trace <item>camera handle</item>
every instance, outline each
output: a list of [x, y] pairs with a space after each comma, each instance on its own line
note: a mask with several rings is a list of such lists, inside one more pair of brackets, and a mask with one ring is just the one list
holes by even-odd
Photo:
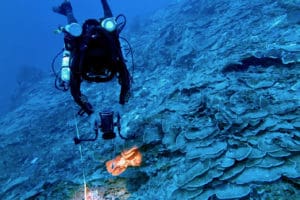
[[102, 136], [104, 140], [113, 139], [117, 136], [116, 135], [114, 132], [114, 128], [116, 127], [118, 131], [118, 133], [121, 139], [128, 140], [136, 138], [134, 137], [136, 136], [126, 137], [121, 134], [121, 117], [119, 113], [117, 111], [116, 116], [117, 119], [115, 123], [114, 120], [114, 112], [110, 111], [108, 112], [100, 112], [99, 114], [101, 122], [101, 124], [100, 125], [96, 123], [95, 124], [94, 130], [95, 136], [94, 138], [86, 139], [87, 138], [81, 139], [77, 137], [74, 138], [74, 142], [76, 145], [81, 143], [82, 142], [92, 142], [97, 140], [98, 136], [99, 130], [104, 134]]

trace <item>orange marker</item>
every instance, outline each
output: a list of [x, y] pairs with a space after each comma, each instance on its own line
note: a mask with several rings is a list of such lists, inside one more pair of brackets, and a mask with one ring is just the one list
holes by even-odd
[[132, 147], [132, 148], [128, 150], [124, 150], [121, 154], [114, 159], [106, 162], [106, 167], [108, 172], [112, 174], [113, 176], [117, 176], [124, 172], [129, 166], [134, 166], [132, 167], [140, 166], [142, 162], [142, 154], [139, 152], [138, 147]]

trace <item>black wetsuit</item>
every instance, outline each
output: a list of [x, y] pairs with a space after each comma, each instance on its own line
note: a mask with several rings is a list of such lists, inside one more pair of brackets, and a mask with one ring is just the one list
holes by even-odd
[[[104, 82], [109, 81], [117, 75], [121, 86], [121, 90], [119, 98], [119, 103], [124, 104], [127, 100], [129, 94], [130, 84], [130, 76], [123, 58], [119, 40], [119, 30], [117, 29], [111, 33], [100, 26], [101, 20], [90, 19], [85, 21], [82, 27], [83, 31], [79, 37], [75, 37], [67, 33], [66, 32], [64, 40], [65, 42], [65, 48], [71, 52], [71, 72], [70, 87], [71, 93], [76, 103], [81, 107], [83, 111], [89, 114], [93, 113], [92, 107], [81, 92], [80, 88], [82, 80], [86, 80], [90, 82]], [[102, 19], [108, 18], [113, 16], [108, 4], [106, 0], [101, 0], [104, 12], [104, 18]], [[77, 22], [71, 11], [66, 13], [67, 18], [69, 23]], [[109, 75], [107, 77], [100, 76], [104, 73]]]

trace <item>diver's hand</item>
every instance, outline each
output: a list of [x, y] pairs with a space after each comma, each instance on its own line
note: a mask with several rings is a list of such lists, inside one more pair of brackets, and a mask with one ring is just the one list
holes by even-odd
[[85, 112], [86, 113], [89, 115], [93, 114], [94, 112], [93, 108], [91, 104], [87, 102], [85, 102], [83, 108], [83, 109]]
[[88, 116], [89, 116], [95, 112], [92, 110], [87, 109], [85, 108], [81, 108], [78, 112], [77, 114], [80, 116], [83, 116], [85, 112]]
[[81, 106], [81, 110], [77, 113], [82, 116], [85, 113], [89, 114], [87, 115], [92, 115], [90, 114], [94, 113], [93, 107], [92, 106], [88, 101], [87, 97], [85, 95], [81, 95], [80, 97], [80, 101], [82, 102]]

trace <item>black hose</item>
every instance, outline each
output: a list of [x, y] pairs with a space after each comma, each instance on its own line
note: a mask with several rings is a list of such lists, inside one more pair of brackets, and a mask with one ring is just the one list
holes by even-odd
[[59, 56], [63, 53], [64, 49], [63, 47], [62, 50], [59, 51], [52, 60], [51, 66], [53, 74], [54, 74], [56, 77], [58, 73], [55, 71], [55, 66], [54, 66], [56, 61], [58, 57]]
[[125, 38], [120, 36], [120, 39], [124, 40], [127, 44], [129, 48], [124, 50], [129, 51], [127, 52], [126, 53], [126, 57], [129, 53], [131, 56], [132, 72], [131, 78], [132, 82], [133, 82], [133, 77], [135, 69], [134, 59], [132, 47], [128, 40]]
[[[121, 14], [120, 14], [115, 18], [117, 23], [118, 23], [117, 28], [119, 33], [123, 30], [127, 23], [127, 20], [125, 15]], [[118, 22], [118, 21], [120, 18], [121, 16], [123, 19], [123, 21], [122, 22]]]
[[59, 75], [60, 73], [55, 70], [55, 63], [58, 57], [59, 56], [63, 53], [64, 49], [64, 48], [58, 52], [53, 59], [51, 65], [52, 70], [53, 74], [55, 77], [54, 85], [57, 90], [64, 91], [64, 92], [68, 90], [68, 88], [60, 86], [59, 87], [59, 83], [58, 83], [60, 79], [59, 80]]
[[56, 77], [55, 75], [55, 87], [56, 89], [64, 92], [68, 91], [69, 88], [64, 85], [65, 86], [61, 86], [59, 82], [60, 80], [59, 75], [58, 73]]

